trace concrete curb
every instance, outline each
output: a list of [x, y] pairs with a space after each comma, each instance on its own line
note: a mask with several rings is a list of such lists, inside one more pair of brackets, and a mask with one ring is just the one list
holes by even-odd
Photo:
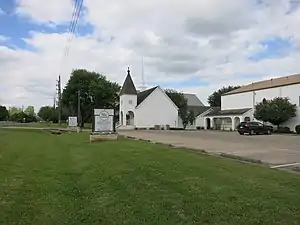
[[296, 172], [300, 172], [300, 167], [299, 166], [295, 166], [291, 168], [293, 169], [292, 170]]
[[258, 160], [246, 157], [239, 156], [231, 154], [223, 153], [218, 154], [222, 157], [234, 159], [236, 160], [248, 162], [256, 164], [262, 164], [267, 165], [267, 164], [260, 160]]

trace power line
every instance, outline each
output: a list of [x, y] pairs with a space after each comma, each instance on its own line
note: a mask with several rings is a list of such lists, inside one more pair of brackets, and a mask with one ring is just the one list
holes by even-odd
[[69, 33], [69, 37], [67, 43], [64, 54], [64, 57], [67, 58], [69, 52], [70, 46], [71, 41], [72, 43], [73, 38], [75, 35], [75, 33], [77, 25], [80, 15], [80, 13], [82, 9], [83, 4], [83, 0], [76, 0], [75, 3], [73, 11], [72, 20], [71, 20], [68, 33]]
[[76, 29], [82, 8], [83, 4], [83, 0], [75, 0], [75, 2], [73, 6], [72, 19], [71, 19], [68, 31], [68, 39], [66, 43], [66, 45], [63, 51], [62, 61], [61, 61], [59, 77], [56, 84], [57, 88], [57, 92], [58, 102], [57, 101], [59, 118], [59, 124], [61, 121], [61, 114], [62, 110], [61, 103], [62, 92], [61, 87], [61, 76], [63, 69], [63, 68], [65, 65], [65, 61], [66, 61], [69, 54], [69, 51], [72, 40], [75, 34]]
[[64, 52], [63, 57], [67, 57], [68, 54], [69, 44], [71, 40], [72, 32], [74, 25], [74, 20], [75, 22], [78, 6], [79, 1], [76, 0], [73, 7], [72, 18], [70, 22], [70, 24], [68, 30], [68, 37], [66, 45], [64, 49]]
[[82, 9], [83, 4], [83, 0], [75, 0], [75, 2], [73, 6], [72, 18], [68, 29], [68, 34], [65, 47], [64, 46], [63, 53], [60, 67], [60, 71], [59, 74], [61, 74], [64, 66], [65, 66], [65, 62], [69, 54], [70, 46], [74, 36], [79, 18], [80, 17], [80, 13]]

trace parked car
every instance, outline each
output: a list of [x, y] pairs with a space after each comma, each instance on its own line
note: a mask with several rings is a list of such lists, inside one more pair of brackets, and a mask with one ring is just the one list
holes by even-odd
[[268, 125], [264, 125], [263, 123], [251, 121], [252, 122], [242, 122], [238, 125], [237, 130], [240, 135], [245, 135], [243, 134], [247, 133], [251, 135], [258, 134], [271, 134], [273, 131], [273, 127]]

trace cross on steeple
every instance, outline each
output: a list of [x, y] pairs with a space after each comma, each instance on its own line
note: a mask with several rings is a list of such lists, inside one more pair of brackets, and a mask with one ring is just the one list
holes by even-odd
[[130, 95], [136, 95], [137, 93], [135, 86], [133, 82], [130, 74], [130, 70], [128, 66], [127, 74], [126, 78], [123, 84], [120, 94], [120, 96], [125, 94]]
[[127, 75], [131, 76], [130, 75], [130, 70], [128, 66]]

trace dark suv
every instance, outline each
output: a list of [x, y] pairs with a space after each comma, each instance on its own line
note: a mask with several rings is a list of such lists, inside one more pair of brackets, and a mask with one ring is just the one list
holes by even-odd
[[259, 122], [256, 122], [252, 121], [250, 122], [242, 122], [238, 125], [237, 130], [240, 135], [245, 135], [243, 134], [247, 133], [251, 135], [258, 134], [271, 134], [273, 131], [273, 127], [271, 126], [265, 125]]

